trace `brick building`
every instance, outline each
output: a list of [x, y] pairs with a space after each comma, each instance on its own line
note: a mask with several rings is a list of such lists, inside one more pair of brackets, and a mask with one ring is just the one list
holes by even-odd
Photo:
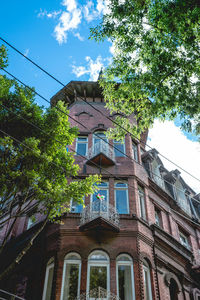
[[[52, 98], [52, 105], [56, 104], [58, 98], [63, 100], [69, 105], [70, 115], [80, 123], [70, 120], [72, 126], [78, 126], [80, 131], [79, 137], [68, 150], [77, 152], [75, 158], [80, 167], [79, 175], [80, 179], [90, 174], [102, 174], [102, 181], [98, 192], [105, 197], [101, 200], [96, 194], [84, 199], [85, 207], [78, 205], [71, 198], [70, 207], [70, 212], [63, 216], [63, 225], [48, 224], [43, 232], [23, 259], [21, 264], [1, 284], [1, 288], [25, 299], [36, 300], [92, 299], [151, 300], [155, 299], [166, 300], [200, 300], [200, 198], [183, 180], [178, 170], [170, 171], [166, 170], [155, 149], [148, 151], [144, 150], [148, 132], [143, 133], [140, 142], [127, 134], [123, 143], [107, 139], [105, 133], [113, 124], [116, 114], [111, 114], [105, 107], [102, 95], [97, 82], [84, 82], [72, 81]], [[21, 218], [16, 225], [8, 246], [5, 260], [10, 261], [38, 227], [42, 218], [39, 216], [34, 224], [29, 217]]]

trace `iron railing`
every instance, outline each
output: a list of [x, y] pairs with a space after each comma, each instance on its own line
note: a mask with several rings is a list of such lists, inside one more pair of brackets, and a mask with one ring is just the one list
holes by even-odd
[[91, 300], [89, 299], [95, 300], [93, 299], [98, 300], [96, 299], [101, 300], [120, 300], [120, 298], [116, 295], [105, 289], [101, 287], [98, 287], [86, 293], [81, 294], [81, 295], [74, 299], [77, 300]]
[[25, 300], [25, 299], [16, 295], [1, 289], [0, 290], [0, 300]]
[[80, 225], [84, 225], [84, 224], [89, 222], [99, 217], [102, 217], [107, 220], [111, 223], [115, 225], [115, 226], [119, 226], [119, 216], [115, 208], [111, 205], [106, 202], [108, 201], [98, 199], [97, 200], [86, 206], [83, 210], [81, 214], [81, 218]]
[[89, 149], [88, 154], [88, 159], [90, 159], [96, 156], [101, 153], [108, 157], [109, 158], [114, 161], [115, 157], [114, 153], [114, 149], [107, 143], [103, 140], [100, 140], [97, 142]]

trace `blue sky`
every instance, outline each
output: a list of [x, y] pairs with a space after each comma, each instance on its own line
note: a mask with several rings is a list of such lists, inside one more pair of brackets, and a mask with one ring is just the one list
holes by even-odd
[[[102, 0], [97, 2], [68, 0], [63, 1], [25, 1], [21, 0], [11, 2], [3, 1], [1, 8], [0, 20], [1, 36], [3, 38], [51, 73], [62, 82], [65, 84], [72, 80], [95, 80], [102, 65], [106, 65], [111, 57], [109, 50], [111, 43], [105, 42], [99, 44], [89, 39], [90, 27], [94, 26], [99, 22], [105, 7]], [[49, 98], [62, 87], [52, 79], [49, 78], [25, 59], [8, 47], [9, 65], [8, 70], [24, 81], [29, 85], [35, 87], [37, 91], [46, 97]], [[40, 105], [47, 105], [38, 99]]]
[[[89, 0], [45, 0], [47, 1], [31, 0], [27, 1], [21, 0], [16, 1], [2, 1], [1, 5], [0, 20], [0, 36], [6, 40], [22, 52], [65, 84], [72, 80], [96, 80], [101, 67], [108, 64], [112, 56], [113, 46], [108, 40], [103, 43], [97, 43], [93, 40], [89, 40], [90, 29], [99, 23], [106, 8], [106, 2], [110, 0], [99, 0], [95, 1]], [[196, 167], [200, 165], [200, 147], [193, 136], [180, 131], [178, 127], [180, 123], [177, 119], [175, 123], [171, 122], [160, 123], [156, 121], [154, 126], [150, 131], [148, 143], [160, 152], [199, 178], [200, 178], [200, 170]], [[50, 78], [13, 50], [7, 46], [9, 61], [8, 71], [12, 73], [45, 97], [49, 100], [62, 86]], [[186, 180], [196, 191], [200, 191], [199, 182], [191, 179], [191, 177], [182, 174]], [[37, 97], [36, 100], [40, 105], [48, 106], [47, 103]], [[164, 162], [165, 165], [169, 170], [177, 168]]]

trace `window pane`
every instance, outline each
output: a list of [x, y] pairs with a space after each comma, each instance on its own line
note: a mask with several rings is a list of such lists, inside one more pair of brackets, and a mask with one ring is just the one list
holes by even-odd
[[54, 266], [51, 266], [48, 270], [46, 277], [47, 275], [48, 277], [46, 289], [46, 294], [44, 298], [42, 299], [46, 300], [50, 300], [51, 296], [52, 285], [53, 277]]
[[[108, 194], [108, 190], [107, 190], [102, 189], [98, 190], [98, 192], [95, 192], [92, 196], [92, 210], [95, 211], [107, 211], [107, 205], [105, 207], [105, 202], [107, 203], [108, 199], [107, 200]], [[102, 202], [97, 198], [98, 193], [99, 194], [104, 196], [104, 201], [105, 201], [104, 203], [100, 203]]]
[[151, 282], [150, 273], [150, 272], [149, 268], [144, 265], [143, 266], [144, 283], [144, 288], [145, 296], [144, 294], [145, 298], [143, 299], [148, 300], [152, 300]]
[[120, 157], [124, 156], [125, 150], [125, 145], [122, 143], [115, 141], [114, 142], [114, 148], [115, 156]]
[[77, 146], [77, 151], [76, 149], [77, 153], [77, 154], [82, 155], [84, 155], [82, 156], [86, 155], [87, 144], [85, 143], [78, 143]]
[[64, 292], [63, 299], [72, 300], [74, 300], [77, 296], [78, 292], [78, 288], [79, 270], [79, 265], [77, 264], [67, 264], [66, 267], [66, 271], [64, 287]]
[[91, 266], [90, 269], [90, 290], [91, 290], [100, 286], [101, 287], [105, 289], [107, 289], [107, 267], [105, 266]]
[[129, 257], [125, 256], [121, 256], [117, 258], [117, 261], [124, 261], [122, 262], [127, 261], [131, 261]]
[[126, 183], [118, 182], [120, 183], [116, 183], [115, 186], [117, 187], [121, 187], [124, 188], [122, 187], [126, 188], [127, 186], [127, 184]]
[[96, 254], [94, 254], [90, 257], [90, 261], [108, 261], [107, 257], [104, 255], [100, 253]]
[[101, 134], [100, 132], [95, 134], [94, 135], [94, 144], [99, 143], [99, 141], [103, 141], [101, 140], [107, 141], [106, 135], [102, 132]]
[[76, 203], [73, 199], [72, 201], [71, 208], [71, 212], [76, 213], [81, 213], [83, 208], [83, 205], [81, 204]]
[[121, 300], [131, 300], [133, 299], [133, 295], [131, 275], [131, 266], [127, 266], [119, 265], [118, 268], [118, 278], [119, 292], [119, 296]]
[[133, 143], [133, 155], [134, 159], [138, 162], [138, 153], [137, 144]]
[[145, 201], [144, 192], [143, 188], [139, 187], [139, 194], [140, 210], [140, 214], [143, 219], [146, 220], [146, 216]]
[[127, 198], [127, 190], [116, 190], [116, 208], [118, 213], [122, 214], [126, 214], [128, 213]]
[[78, 137], [78, 142], [87, 142], [87, 137]]

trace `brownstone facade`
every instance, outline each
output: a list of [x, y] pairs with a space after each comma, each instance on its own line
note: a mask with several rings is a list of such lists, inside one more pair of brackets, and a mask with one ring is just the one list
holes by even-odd
[[[27, 300], [53, 300], [76, 299], [71, 297], [69, 283], [73, 284], [72, 279], [68, 274], [71, 270], [67, 266], [74, 266], [74, 283], [77, 279], [77, 285], [76, 297], [90, 291], [92, 284], [92, 273], [95, 267], [98, 274], [107, 270], [105, 274], [106, 282], [102, 279], [103, 284], [107, 291], [119, 297], [123, 300], [177, 300], [200, 300], [200, 198], [182, 179], [178, 170], [169, 172], [163, 165], [156, 150], [145, 151], [147, 132], [143, 134], [140, 141], [133, 138], [130, 134], [126, 134], [124, 146], [111, 140], [106, 143], [95, 139], [113, 126], [112, 121], [116, 118], [106, 108], [97, 82], [71, 82], [51, 99], [53, 106], [59, 98], [65, 100], [69, 105], [70, 115], [83, 126], [70, 119], [72, 126], [79, 126], [81, 139], [74, 142], [69, 151], [81, 151], [81, 155], [75, 154], [76, 162], [80, 167], [80, 179], [90, 174], [101, 174], [106, 187], [101, 187], [105, 192], [107, 205], [111, 205], [119, 215], [119, 223], [113, 221], [108, 215], [107, 209], [103, 209], [100, 215], [98, 209], [89, 208], [97, 215], [91, 219], [84, 218], [82, 223], [83, 212], [95, 199], [91, 196], [85, 197], [85, 209], [71, 205], [71, 211], [64, 216], [62, 225], [49, 224], [41, 234], [20, 264], [1, 284], [2, 289], [13, 293]], [[8, 246], [8, 259], [12, 258], [13, 253], [28, 239], [40, 223], [36, 223], [27, 230], [28, 217], [19, 220]], [[95, 264], [93, 260], [95, 256], [100, 261]], [[94, 153], [95, 142], [98, 150]], [[101, 262], [101, 254], [105, 261]], [[85, 101], [89, 102], [92, 106], [88, 105]], [[108, 293], [107, 299], [111, 299]], [[39, 216], [38, 222], [42, 221]]]

